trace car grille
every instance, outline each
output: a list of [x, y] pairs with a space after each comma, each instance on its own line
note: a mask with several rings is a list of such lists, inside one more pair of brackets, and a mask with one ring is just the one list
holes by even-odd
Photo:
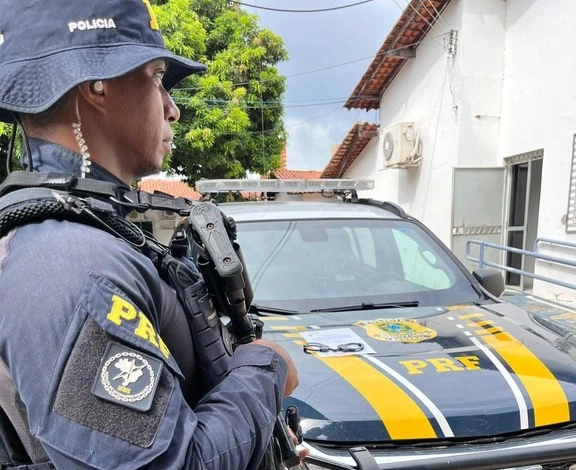
[[[491, 451], [498, 450], [503, 456], [510, 445], [509, 463], [497, 467], [496, 460], [482, 468], [486, 468], [502, 470], [576, 470], [576, 458], [570, 453], [558, 454], [544, 452], [538, 459], [538, 452], [527, 459], [524, 454], [518, 451], [518, 445], [527, 442], [552, 442], [566, 438], [574, 439], [576, 423], [571, 423], [566, 425], [554, 426], [512, 434], [471, 439], [447, 439], [443, 440], [411, 442], [389, 442], [376, 445], [369, 443], [350, 442], [330, 443], [314, 441], [307, 441], [312, 447], [317, 449], [326, 456], [331, 456], [337, 459], [349, 457], [348, 447], [366, 447], [375, 459], [381, 462], [388, 462], [387, 468], [392, 468], [389, 458], [393, 456], [397, 458], [401, 455], [403, 463], [398, 466], [405, 469], [411, 460], [411, 455], [421, 457], [425, 455], [435, 462], [431, 468], [440, 468], [441, 460], [445, 454], [454, 451], [453, 458], [457, 458], [470, 452], [470, 455], [485, 452], [486, 458], [490, 460]], [[554, 455], [558, 455], [560, 462], [553, 462]], [[479, 468], [477, 459], [473, 468]], [[466, 469], [465, 465], [457, 468]]]
[[566, 463], [555, 463], [545, 464], [541, 465], [541, 469], [544, 470], [576, 470], [576, 462], [568, 463], [570, 462]]

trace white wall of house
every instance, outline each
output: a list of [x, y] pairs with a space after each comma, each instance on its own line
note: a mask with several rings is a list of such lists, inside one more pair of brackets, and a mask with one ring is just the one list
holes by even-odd
[[[573, 140], [576, 127], [576, 66], [572, 45], [576, 42], [576, 2], [569, 0], [507, 0], [506, 61], [503, 100], [500, 151], [502, 158], [543, 148], [542, 175], [538, 227], [538, 236], [576, 244], [576, 233], [566, 233], [563, 219], [567, 211]], [[576, 284], [576, 269], [563, 269], [545, 262], [536, 262], [536, 274], [557, 278]], [[534, 291], [549, 298], [568, 299], [576, 300], [576, 293], [549, 283], [535, 281]], [[545, 244], [541, 250], [552, 255], [576, 260], [576, 249], [564, 249]]]
[[[446, 244], [450, 245], [451, 229], [452, 170], [454, 166], [495, 165], [498, 159], [500, 92], [502, 84], [502, 52], [504, 37], [504, 2], [500, 0], [454, 0], [448, 6], [437, 23], [417, 49], [415, 58], [405, 64], [383, 95], [380, 106], [380, 139], [374, 139], [346, 173], [346, 176], [374, 178], [376, 182], [372, 197], [397, 202], [410, 214], [420, 219], [434, 231]], [[384, 169], [383, 162], [382, 138], [387, 127], [403, 121], [414, 122], [423, 142], [423, 159], [419, 167], [403, 169]], [[449, 58], [444, 46], [444, 34], [451, 30], [458, 30], [457, 54]], [[483, 6], [481, 17], [476, 12], [480, 2]], [[494, 115], [495, 118], [479, 118], [475, 115]], [[475, 23], [481, 23], [485, 28], [475, 28]], [[474, 74], [479, 72], [481, 75], [477, 81]]]
[[[383, 94], [380, 105], [380, 138], [374, 138], [346, 173], [344, 177], [373, 178], [377, 184], [368, 196], [397, 202], [410, 214], [422, 220], [450, 247], [452, 236], [452, 180], [455, 167], [503, 167], [508, 156], [543, 149], [542, 176], [537, 236], [576, 243], [576, 234], [567, 234], [563, 222], [567, 210], [573, 138], [576, 131], [576, 63], [571, 48], [576, 41], [576, 2], [572, 0], [453, 0], [416, 50], [416, 57], [406, 63]], [[404, 169], [383, 169], [382, 138], [386, 127], [402, 121], [414, 122], [423, 142], [423, 159], [419, 167]], [[576, 284], [576, 270], [536, 262], [536, 273]], [[533, 288], [536, 294], [576, 301], [576, 293], [550, 284], [536, 281]], [[441, 35], [451, 30], [458, 31], [457, 51], [454, 57], [448, 57]], [[576, 250], [543, 246], [544, 251], [576, 260]], [[506, 209], [502, 221], [506, 226]], [[507, 243], [504, 232], [501, 241]]]

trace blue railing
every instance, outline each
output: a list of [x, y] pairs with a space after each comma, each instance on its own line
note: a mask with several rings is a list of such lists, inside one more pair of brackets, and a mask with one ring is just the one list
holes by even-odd
[[[569, 242], [544, 238], [537, 238], [534, 244], [534, 251], [523, 250], [493, 243], [476, 240], [471, 240], [466, 243], [466, 258], [473, 262], [478, 262], [479, 268], [488, 267], [494, 267], [509, 272], [558, 285], [572, 289], [576, 289], [576, 284], [540, 275], [527, 271], [503, 265], [497, 263], [486, 259], [486, 249], [488, 248], [531, 257], [537, 260], [545, 261], [572, 268], [576, 268], [576, 261], [557, 257], [542, 253], [539, 250], [541, 244], [547, 244], [559, 247], [576, 250], [576, 243]], [[471, 248], [474, 244], [479, 250], [478, 257], [471, 256]]]

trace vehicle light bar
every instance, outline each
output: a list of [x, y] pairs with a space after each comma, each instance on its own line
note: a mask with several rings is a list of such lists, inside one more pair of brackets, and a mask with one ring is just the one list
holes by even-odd
[[198, 180], [195, 185], [197, 191], [203, 194], [234, 191], [257, 192], [315, 192], [341, 190], [370, 190], [374, 188], [374, 180], [337, 179], [288, 179], [284, 180], [272, 179], [256, 179], [252, 180], [244, 179], [218, 179], [210, 180]]

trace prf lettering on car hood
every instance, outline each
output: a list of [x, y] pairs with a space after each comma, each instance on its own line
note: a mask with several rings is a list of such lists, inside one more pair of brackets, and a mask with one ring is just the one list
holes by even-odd
[[459, 372], [467, 370], [480, 370], [479, 361], [480, 363], [480, 357], [471, 355], [473, 356], [460, 356], [452, 358], [444, 357], [424, 359], [425, 360], [409, 360], [399, 361], [407, 370], [410, 375], [420, 374], [424, 373], [424, 369], [440, 373], [449, 372]]
[[161, 351], [167, 359], [170, 355], [170, 351], [157, 332], [152, 324], [143, 312], [137, 310], [131, 303], [116, 295], [113, 295], [111, 309], [106, 318], [113, 323], [120, 326], [124, 321], [133, 322], [137, 325], [132, 333], [144, 339]]

